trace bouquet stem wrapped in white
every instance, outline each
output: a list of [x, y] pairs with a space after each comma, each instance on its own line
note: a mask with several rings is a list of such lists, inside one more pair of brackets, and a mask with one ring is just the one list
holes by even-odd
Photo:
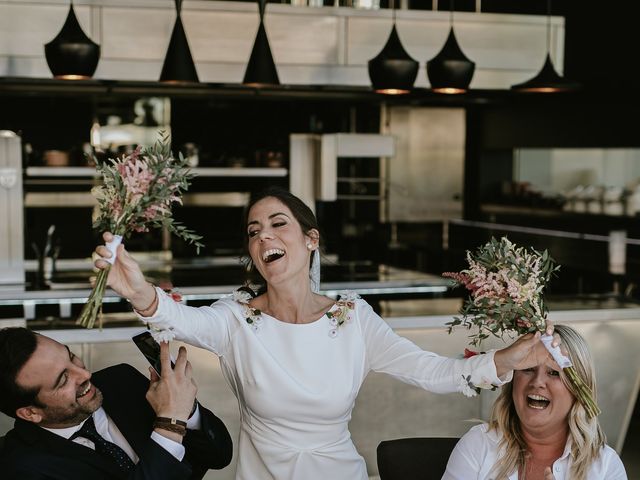
[[[444, 272], [443, 276], [451, 278], [469, 291], [469, 296], [464, 302], [460, 312], [461, 316], [448, 323], [450, 334], [455, 326], [462, 325], [470, 329], [475, 326], [479, 330], [470, 336], [472, 345], [478, 345], [483, 340], [492, 335], [502, 338], [505, 333], [514, 332], [519, 335], [538, 331], [545, 332], [548, 309], [544, 302], [543, 292], [552, 275], [559, 269], [546, 250], [540, 253], [533, 249], [528, 250], [523, 247], [517, 247], [504, 236], [500, 241], [493, 238], [473, 254], [467, 251], [467, 261], [470, 268], [457, 272]], [[584, 405], [590, 418], [598, 415], [600, 411], [589, 388], [579, 376], [569, 360], [556, 348], [551, 347], [551, 337], [542, 336], [543, 342], [574, 387], [579, 401]]]
[[[117, 240], [110, 246], [115, 257], [115, 249], [122, 239], [128, 237], [134, 232], [147, 232], [152, 228], [165, 228], [199, 249], [203, 245], [198, 241], [202, 238], [173, 219], [171, 209], [173, 203], [182, 204], [181, 196], [188, 188], [194, 174], [188, 169], [187, 160], [180, 155], [177, 160], [172, 155], [168, 136], [164, 136], [151, 148], [138, 147], [134, 152], [119, 159], [110, 159], [96, 168], [102, 175], [102, 184], [91, 191], [98, 201], [98, 214], [92, 227], [100, 232], [109, 231], [115, 235]], [[105, 268], [98, 273], [95, 285], [76, 323], [89, 328], [93, 327], [97, 319], [101, 319], [103, 298], [106, 287], [109, 268]]]

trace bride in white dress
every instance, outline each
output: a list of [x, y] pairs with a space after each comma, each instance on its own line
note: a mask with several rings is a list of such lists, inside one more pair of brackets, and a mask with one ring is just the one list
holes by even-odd
[[[241, 421], [236, 478], [240, 480], [290, 479], [311, 480], [364, 480], [368, 478], [364, 460], [355, 449], [348, 427], [356, 397], [368, 371], [385, 372], [400, 380], [437, 393], [459, 392], [473, 396], [475, 385], [501, 385], [512, 378], [512, 370], [536, 366], [538, 357], [548, 355], [537, 335], [524, 336], [508, 348], [465, 359], [450, 359], [423, 350], [391, 330], [366, 302], [353, 293], [344, 294], [338, 301], [316, 293], [319, 279], [310, 280], [313, 264], [319, 266], [320, 235], [315, 217], [309, 208], [294, 195], [279, 189], [271, 189], [254, 198], [247, 209], [246, 228], [250, 265], [264, 282], [263, 292], [255, 297], [245, 288], [207, 307], [190, 307], [179, 303], [146, 281], [138, 265], [122, 246], [118, 247], [116, 260], [109, 273], [108, 285], [131, 302], [138, 315], [162, 339], [176, 339], [212, 351], [218, 356], [224, 374], [239, 402]], [[103, 258], [113, 256], [104, 245], [95, 250]], [[105, 259], [97, 259], [95, 264], [99, 269], [107, 266]], [[109, 243], [113, 237], [108, 231], [103, 237]]]

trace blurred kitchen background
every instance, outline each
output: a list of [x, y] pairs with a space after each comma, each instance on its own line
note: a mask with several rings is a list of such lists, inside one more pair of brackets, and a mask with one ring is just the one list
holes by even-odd
[[[632, 72], [634, 26], [628, 3], [530, 0], [400, 0], [395, 9], [396, 28], [406, 51], [420, 63], [416, 84], [408, 95], [386, 96], [373, 91], [366, 64], [382, 50], [392, 25], [392, 4], [384, 0], [267, 3], [263, 21], [280, 82], [257, 86], [241, 84], [260, 21], [256, 2], [186, 0], [181, 15], [198, 77], [197, 82], [159, 82], [176, 14], [173, 2], [161, 0], [88, 0], [72, 2], [80, 27], [102, 50], [93, 78], [76, 81], [53, 79], [43, 49], [56, 35], [70, 12], [65, 0], [0, 0], [0, 325], [24, 324], [72, 344], [97, 369], [119, 360], [147, 369], [128, 339], [138, 328], [127, 303], [109, 294], [105, 304], [105, 329], [85, 332], [73, 324], [88, 293], [92, 252], [101, 236], [92, 230], [93, 186], [100, 183], [93, 164], [131, 151], [136, 145], [153, 143], [161, 130], [171, 135], [173, 150], [186, 156], [197, 175], [175, 217], [204, 236], [205, 247], [198, 256], [193, 248], [161, 232], [133, 236], [127, 243], [155, 283], [179, 288], [188, 304], [209, 304], [243, 282], [241, 212], [251, 192], [277, 184], [304, 198], [315, 211], [324, 230], [323, 291], [331, 296], [348, 287], [361, 293], [394, 327], [425, 348], [452, 356], [465, 349], [465, 331], [448, 336], [444, 324], [460, 307], [461, 295], [440, 273], [464, 268], [465, 254], [494, 236], [508, 235], [513, 242], [549, 251], [563, 267], [548, 291], [553, 318], [573, 325], [586, 335], [597, 358], [605, 427], [611, 445], [621, 453], [630, 478], [640, 478], [640, 466], [630, 453], [639, 451], [638, 409], [640, 318], [640, 137], [637, 133], [640, 104]], [[472, 399], [431, 395], [373, 374], [359, 397], [352, 425], [353, 436], [375, 479], [375, 448], [380, 440], [408, 436], [462, 435], [476, 419], [486, 417], [492, 398]], [[424, 65], [439, 52], [452, 25], [462, 50], [476, 65], [469, 91], [459, 96], [433, 92]], [[212, 355], [191, 348], [201, 387], [201, 397], [237, 432], [237, 406]], [[538, 73], [548, 52], [557, 71], [581, 86], [565, 93], [523, 93], [510, 88]], [[234, 478], [232, 466], [210, 478]], [[0, 418], [0, 434], [9, 428], [10, 420]]]

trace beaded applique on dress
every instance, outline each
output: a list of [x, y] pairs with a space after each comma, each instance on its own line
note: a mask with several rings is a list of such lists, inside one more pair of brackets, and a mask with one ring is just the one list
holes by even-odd
[[[347, 291], [339, 295], [341, 296], [325, 315], [329, 320], [331, 327], [328, 333], [331, 338], [335, 338], [338, 334], [339, 328], [352, 319], [352, 315], [355, 309], [355, 300], [361, 298], [355, 292]], [[236, 290], [233, 294], [233, 299], [242, 305], [246, 323], [252, 327], [254, 331], [258, 332], [263, 322], [262, 313], [259, 309], [250, 306], [249, 302], [252, 298], [251, 294], [244, 290]]]

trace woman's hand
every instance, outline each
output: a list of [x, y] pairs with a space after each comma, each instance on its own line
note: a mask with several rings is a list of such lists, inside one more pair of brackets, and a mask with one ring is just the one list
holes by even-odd
[[[154, 302], [156, 293], [153, 287], [145, 278], [138, 264], [122, 245], [118, 245], [116, 259], [109, 271], [107, 281], [107, 285], [120, 295], [128, 299], [136, 310], [142, 310], [147, 308]], [[111, 258], [112, 254], [105, 245], [100, 245], [95, 249], [95, 253], [100, 257], [93, 263], [98, 269], [106, 269], [110, 264], [103, 258]], [[104, 232], [103, 236], [104, 242], [109, 242], [113, 240], [113, 235], [109, 232]]]
[[[546, 361], [550, 356], [549, 352], [540, 340], [540, 331], [534, 334], [530, 333], [522, 336], [509, 346], [496, 352], [494, 358], [497, 373], [500, 378], [511, 370], [521, 370], [534, 367]], [[553, 335], [553, 324], [547, 320], [546, 334]], [[561, 342], [560, 338], [555, 334], [552, 346], [558, 346]]]

